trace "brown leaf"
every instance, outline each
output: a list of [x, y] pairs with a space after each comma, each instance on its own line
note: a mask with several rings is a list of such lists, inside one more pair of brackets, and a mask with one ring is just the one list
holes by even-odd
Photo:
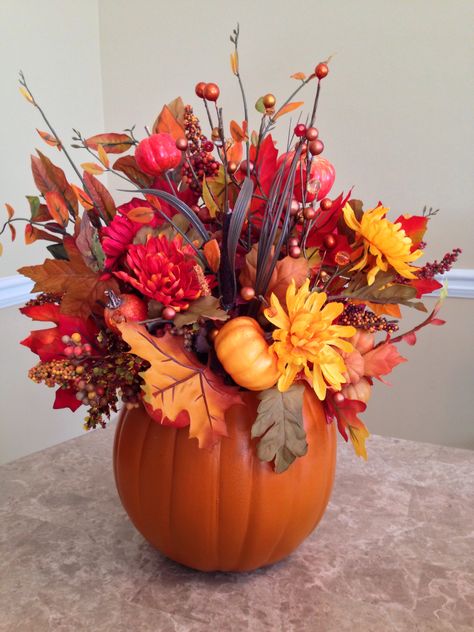
[[296, 458], [305, 455], [308, 448], [303, 420], [303, 402], [304, 386], [300, 384], [293, 384], [286, 392], [281, 392], [275, 387], [263, 391], [258, 394], [260, 401], [257, 411], [257, 416], [251, 430], [251, 438], [261, 437], [256, 450], [261, 461], [275, 461], [275, 472], [280, 473], [286, 470]]
[[41, 193], [45, 194], [49, 191], [56, 191], [62, 194], [67, 203], [70, 210], [74, 215], [77, 215], [78, 205], [76, 196], [62, 169], [53, 164], [49, 158], [37, 150], [38, 157], [34, 156], [31, 157], [32, 170], [35, 183]]
[[33, 292], [57, 293], [62, 294], [61, 311], [66, 314], [87, 318], [93, 312], [101, 309], [98, 303], [104, 304], [104, 290], [112, 290], [119, 294], [119, 288], [115, 279], [101, 280], [101, 273], [96, 273], [86, 265], [72, 237], [68, 236], [64, 239], [64, 244], [69, 260], [56, 260], [46, 259], [42, 265], [20, 267], [18, 272], [32, 279], [35, 283]]
[[185, 108], [184, 103], [181, 97], [174, 98], [174, 100], [167, 104], [167, 106], [171, 113], [179, 124], [184, 127], [184, 118]]
[[90, 210], [94, 207], [92, 201], [88, 195], [79, 187], [73, 184], [72, 183], [72, 188], [76, 196], [78, 201], [85, 210]]
[[48, 209], [52, 219], [61, 226], [66, 227], [69, 221], [69, 214], [67, 206], [65, 201], [62, 195], [56, 191], [50, 191], [45, 194], [45, 198]]
[[213, 320], [226, 321], [229, 317], [228, 313], [221, 308], [219, 299], [213, 296], [203, 296], [190, 303], [189, 307], [186, 311], [178, 313], [174, 319], [174, 325], [179, 328], [196, 322], [201, 318]]
[[9, 203], [5, 203], [5, 206], [7, 210], [7, 213], [8, 219], [12, 219], [13, 215], [14, 217], [14, 212], [15, 212], [13, 208]]
[[287, 256], [277, 262], [274, 273], [268, 287], [268, 296], [273, 292], [277, 297], [281, 303], [285, 304], [286, 290], [293, 279], [298, 289], [302, 285], [308, 276], [309, 272], [309, 265], [307, 260], [302, 257], [296, 259], [289, 256]]
[[[258, 244], [254, 244], [250, 252], [246, 255], [242, 269], [239, 277], [240, 285], [245, 286], [254, 287], [255, 285], [257, 268]], [[274, 269], [268, 286], [274, 285], [276, 278], [276, 270]], [[273, 254], [273, 249], [270, 256]]]
[[24, 236], [25, 240], [25, 244], [29, 245], [37, 240], [44, 240], [53, 242], [58, 243], [62, 243], [62, 239], [57, 236], [37, 228], [31, 224], [27, 223], [25, 226], [25, 231]]
[[220, 266], [221, 254], [219, 245], [216, 239], [212, 239], [204, 244], [203, 249], [205, 257], [208, 263], [210, 268], [213, 272], [217, 272]]
[[86, 172], [84, 175], [84, 182], [94, 205], [104, 218], [109, 221], [113, 219], [116, 209], [114, 201], [111, 195], [105, 186], [96, 178], [93, 175]]
[[142, 188], [149, 188], [153, 181], [152, 177], [142, 172], [138, 166], [134, 156], [130, 155], [119, 158], [113, 165], [113, 169], [114, 169], [123, 173], [131, 180]]
[[11, 224], [8, 224], [11, 235], [11, 241], [14, 242], [16, 237], [16, 229], [14, 225], [10, 223]]
[[273, 116], [273, 120], [276, 120], [285, 114], [295, 110], [302, 106], [305, 102], [293, 102], [287, 104], [277, 111], [275, 115]]
[[102, 145], [106, 154], [119, 154], [129, 150], [134, 143], [132, 138], [128, 135], [124, 133], [106, 133], [93, 136], [84, 141], [86, 146], [94, 150], [98, 150], [98, 146]]
[[163, 416], [173, 422], [177, 421], [180, 414], [184, 411], [189, 412], [190, 426], [189, 436], [197, 438], [200, 447], [210, 448], [223, 436], [227, 435], [225, 420], [225, 412], [230, 406], [243, 402], [237, 389], [225, 385], [220, 377], [216, 375], [185, 351], [180, 337], [174, 336], [167, 333], [161, 338], [154, 337], [142, 326], [132, 323], [126, 323], [119, 326], [124, 340], [131, 346], [131, 352], [150, 362], [150, 368], [141, 374], [145, 382], [142, 387], [145, 401], [154, 411], [161, 411]]
[[158, 116], [153, 126], [153, 133], [169, 133], [175, 140], [184, 136], [185, 136], [184, 127], [180, 125], [168, 106], [165, 105]]

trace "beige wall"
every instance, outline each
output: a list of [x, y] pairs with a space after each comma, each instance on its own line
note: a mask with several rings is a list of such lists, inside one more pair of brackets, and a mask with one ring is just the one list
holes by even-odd
[[[16, 72], [21, 67], [66, 140], [73, 125], [90, 134], [105, 128], [115, 132], [136, 123], [138, 129], [151, 122], [163, 104], [178, 95], [198, 106], [192, 89], [198, 80], [219, 82], [227, 120], [241, 117], [238, 90], [229, 68], [229, 35], [237, 20], [241, 27], [241, 67], [251, 105], [264, 92], [273, 91], [281, 101], [295, 85], [288, 75], [297, 71], [310, 71], [316, 62], [335, 52], [322, 96], [318, 125], [330, 159], [336, 164], [338, 190], [356, 184], [355, 194], [370, 204], [382, 200], [397, 212], [416, 212], [425, 204], [441, 208], [443, 213], [432, 222], [428, 255], [434, 259], [456, 245], [464, 248], [461, 268], [474, 267], [472, 149], [474, 142], [472, 119], [474, 80], [471, 70], [474, 60], [471, 32], [474, 15], [473, 0], [366, 0], [226, 1], [87, 0], [5, 0], [0, 3], [0, 68], [2, 92], [2, 146], [0, 177], [1, 199], [22, 209], [23, 195], [34, 191], [27, 158], [33, 147], [42, 145], [33, 128], [42, 126], [34, 111], [16, 92]], [[397, 368], [391, 377], [392, 389], [379, 385], [364, 420], [373, 432], [474, 448], [472, 413], [472, 300], [448, 299], [444, 312], [449, 322], [445, 328], [425, 330], [416, 349], [405, 349], [410, 362]], [[29, 323], [9, 310], [0, 310], [0, 326], [9, 346], [1, 361], [3, 410], [0, 428], [3, 461], [48, 445], [81, 431], [80, 414], [51, 411], [52, 392], [28, 382], [24, 374], [35, 358], [15, 345], [27, 333]], [[0, 276], [13, 274], [17, 266], [41, 260], [44, 250], [37, 246], [8, 248], [0, 262]]]
[[[25, 194], [36, 194], [30, 170], [29, 156], [37, 146], [70, 173], [60, 153], [44, 144], [34, 129], [46, 129], [36, 110], [20, 96], [17, 86], [18, 70], [23, 70], [36, 97], [44, 107], [58, 131], [67, 142], [71, 139], [73, 126], [90, 135], [103, 129], [102, 89], [99, 50], [98, 9], [96, 0], [40, 0], [1, 0], [0, 5], [0, 65], [1, 113], [0, 202], [9, 202], [15, 207], [18, 216], [29, 215]], [[0, 310], [1, 351], [0, 360], [0, 387], [2, 402], [0, 421], [0, 463], [64, 440], [82, 432], [81, 414], [52, 410], [53, 392], [28, 380], [27, 369], [36, 363], [38, 357], [17, 343], [30, 331], [30, 321], [12, 308]], [[23, 226], [17, 223], [18, 233], [17, 243], [11, 245], [3, 235], [4, 254], [0, 259], [0, 276], [12, 276], [21, 265], [39, 263], [45, 258], [45, 241], [26, 247], [23, 243]], [[2, 203], [0, 213], [3, 222], [4, 211]]]

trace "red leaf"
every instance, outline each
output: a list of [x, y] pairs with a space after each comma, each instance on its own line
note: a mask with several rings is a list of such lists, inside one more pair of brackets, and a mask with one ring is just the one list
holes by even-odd
[[107, 221], [111, 221], [115, 215], [116, 209], [114, 201], [111, 195], [105, 186], [96, 178], [92, 174], [86, 173], [84, 175], [84, 182], [91, 199], [95, 207]]
[[16, 237], [16, 229], [14, 225], [10, 223], [11, 224], [8, 224], [10, 232], [11, 232], [11, 241], [14, 242]]
[[76, 396], [76, 391], [72, 389], [66, 389], [60, 388], [56, 391], [55, 400], [53, 405], [53, 409], [57, 409], [68, 408], [73, 412], [77, 410], [81, 405], [81, 401], [78, 400]]
[[406, 342], [411, 346], [415, 345], [417, 341], [416, 333], [413, 331], [407, 333], [403, 335], [402, 339]]
[[422, 241], [427, 228], [428, 217], [421, 216], [401, 215], [396, 221], [396, 223], [401, 223], [402, 228], [413, 243], [412, 250], [417, 249], [421, 241]]
[[416, 288], [417, 291], [416, 298], [420, 298], [425, 294], [429, 294], [441, 288], [442, 284], [435, 279], [415, 279], [410, 281], [410, 285]]
[[352, 400], [345, 398], [342, 403], [336, 403], [332, 397], [327, 403], [331, 415], [336, 417], [339, 431], [347, 442], [348, 436], [348, 432], [355, 451], [357, 455], [367, 460], [367, 454], [365, 442], [370, 435], [366, 427], [356, 414], [363, 412], [366, 408], [366, 404], [357, 400]]
[[35, 321], [39, 321], [59, 323], [60, 311], [60, 306], [55, 303], [42, 303], [44, 304], [25, 306], [20, 308], [20, 312]]
[[91, 149], [97, 150], [99, 145], [101, 145], [107, 154], [119, 154], [128, 151], [134, 143], [132, 138], [128, 135], [124, 133], [106, 133], [102, 134], [99, 134], [92, 136], [85, 140], [85, 145]]

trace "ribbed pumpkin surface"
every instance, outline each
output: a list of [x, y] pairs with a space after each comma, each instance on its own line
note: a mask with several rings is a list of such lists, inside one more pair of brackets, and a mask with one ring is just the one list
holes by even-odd
[[225, 414], [229, 435], [211, 450], [199, 449], [197, 441], [188, 437], [188, 428], [176, 429], [153, 422], [142, 407], [122, 414], [116, 432], [114, 451], [114, 463], [116, 483], [123, 504], [135, 526], [150, 543], [173, 560], [198, 570], [245, 571], [276, 562], [291, 553], [314, 529], [324, 513], [332, 487], [335, 468], [336, 440], [334, 424], [327, 425], [321, 404], [312, 391], [305, 389], [304, 413], [308, 444], [308, 453], [294, 462], [285, 473], [276, 474], [270, 465], [259, 460], [255, 451], [255, 441], [250, 440], [250, 428], [255, 419], [258, 400], [254, 393], [245, 393], [246, 406], [234, 406]]

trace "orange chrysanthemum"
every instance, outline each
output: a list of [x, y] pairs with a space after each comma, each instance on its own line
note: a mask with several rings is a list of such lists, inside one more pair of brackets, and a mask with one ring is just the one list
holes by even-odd
[[368, 285], [372, 285], [379, 271], [387, 271], [390, 265], [400, 276], [409, 279], [417, 278], [413, 272], [417, 269], [409, 264], [423, 255], [421, 250], [412, 251], [413, 243], [401, 227], [401, 223], [393, 223], [385, 218], [388, 209], [381, 206], [364, 212], [360, 221], [357, 220], [354, 211], [350, 205], [346, 204], [343, 210], [345, 222], [363, 240], [363, 254], [361, 260], [350, 270], [360, 270], [369, 265], [371, 266], [367, 273]]
[[346, 367], [343, 359], [337, 348], [350, 353], [354, 347], [345, 339], [353, 336], [356, 331], [354, 327], [334, 325], [333, 321], [342, 313], [344, 307], [343, 303], [332, 302], [325, 305], [327, 298], [325, 293], [310, 292], [308, 279], [298, 291], [293, 280], [288, 287], [286, 294], [286, 312], [275, 295], [271, 294], [271, 307], [264, 310], [268, 320], [278, 328], [273, 333], [274, 342], [272, 347], [278, 358], [278, 368], [282, 374], [278, 382], [278, 390], [287, 391], [302, 370], [313, 387], [319, 399], [324, 400], [328, 386], [338, 391], [346, 381], [344, 374]]

